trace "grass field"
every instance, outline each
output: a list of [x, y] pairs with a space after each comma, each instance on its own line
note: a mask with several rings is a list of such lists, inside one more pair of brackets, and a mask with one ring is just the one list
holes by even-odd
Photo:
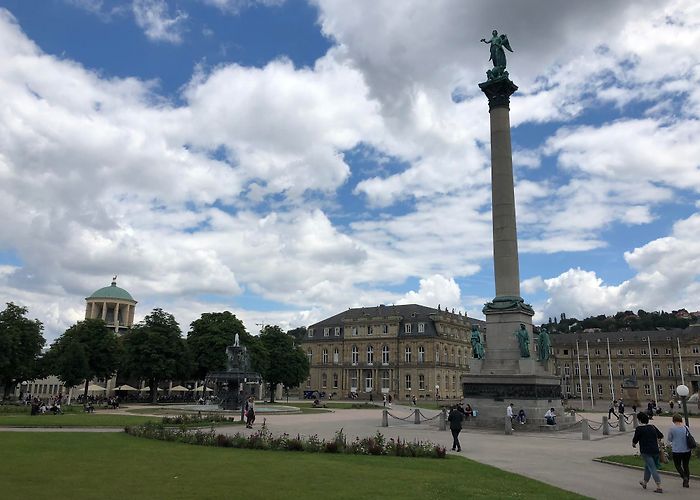
[[69, 414], [60, 415], [46, 414], [32, 416], [28, 414], [0, 414], [0, 426], [25, 427], [124, 427], [125, 425], [140, 424], [150, 421], [160, 421], [160, 417], [154, 417], [95, 413], [91, 414], [83, 413]]
[[3, 499], [43, 498], [49, 488], [52, 499], [98, 498], [103, 499], [214, 499], [233, 498], [277, 500], [306, 499], [426, 499], [467, 497], [472, 498], [584, 498], [548, 485], [458, 457], [450, 457], [444, 460], [319, 454], [212, 448], [135, 438], [124, 434], [58, 433], [0, 433], [0, 481]]
[[[612, 456], [601, 457], [602, 460], [641, 467], [645, 467], [642, 460], [639, 456], [629, 455], [614, 455]], [[700, 459], [692, 455], [689, 467], [692, 475], [700, 476]], [[665, 464], [661, 464], [660, 470], [676, 473], [676, 469], [670, 456], [669, 458], [669, 462]]]

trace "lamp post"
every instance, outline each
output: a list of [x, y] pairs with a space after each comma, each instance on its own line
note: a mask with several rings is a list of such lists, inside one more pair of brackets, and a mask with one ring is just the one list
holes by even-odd
[[682, 384], [676, 388], [676, 392], [681, 398], [684, 416], [686, 426], [689, 426], [688, 412], [687, 407], [687, 400], [689, 393], [689, 389], [686, 385]]

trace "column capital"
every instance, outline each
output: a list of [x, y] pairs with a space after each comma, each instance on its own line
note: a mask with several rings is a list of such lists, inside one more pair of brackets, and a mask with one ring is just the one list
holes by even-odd
[[490, 111], [498, 107], [509, 108], [510, 96], [519, 88], [506, 76], [496, 79], [487, 81], [479, 84], [480, 88], [488, 98]]

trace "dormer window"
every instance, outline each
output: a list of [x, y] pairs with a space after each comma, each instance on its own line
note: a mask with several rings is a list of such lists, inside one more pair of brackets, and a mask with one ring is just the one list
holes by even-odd
[[424, 333], [425, 331], [425, 323], [418, 323], [418, 333]]
[[323, 331], [324, 338], [329, 336], [330, 329], [329, 327], [325, 327]]
[[337, 337], [340, 336], [341, 330], [341, 328], [339, 327], [335, 327], [334, 331], [334, 335]]
[[404, 325], [404, 329], [405, 333], [410, 334], [412, 331], [412, 325], [411, 323], [407, 323]]

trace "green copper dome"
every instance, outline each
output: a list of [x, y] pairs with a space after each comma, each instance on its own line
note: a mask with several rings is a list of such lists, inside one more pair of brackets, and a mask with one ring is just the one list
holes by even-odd
[[120, 287], [116, 286], [116, 276], [110, 286], [104, 287], [96, 291], [86, 298], [86, 300], [95, 299], [113, 299], [130, 301], [135, 302], [132, 296], [127, 291]]

